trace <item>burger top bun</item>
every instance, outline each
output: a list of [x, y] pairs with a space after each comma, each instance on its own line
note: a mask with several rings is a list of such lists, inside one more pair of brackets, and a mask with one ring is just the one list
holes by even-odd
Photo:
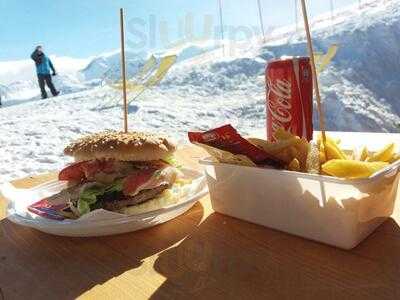
[[165, 159], [176, 151], [176, 146], [165, 137], [148, 133], [136, 132], [128, 132], [128, 133], [112, 131], [106, 131], [89, 135], [79, 139], [68, 146], [64, 150], [65, 154], [74, 157], [76, 161], [82, 161], [96, 159], [112, 159], [122, 161], [152, 161]]

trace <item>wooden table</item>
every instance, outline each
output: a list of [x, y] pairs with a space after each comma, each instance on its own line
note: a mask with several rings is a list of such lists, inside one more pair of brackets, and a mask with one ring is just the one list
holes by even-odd
[[[283, 299], [400, 299], [400, 213], [398, 205], [393, 216], [365, 241], [352, 251], [344, 251], [218, 214], [213, 212], [208, 195], [186, 214], [168, 223], [138, 232], [101, 238], [68, 238], [53, 236], [13, 224], [4, 218], [5, 202], [0, 198], [0, 299], [69, 299], [80, 297], [87, 299]], [[185, 163], [199, 169], [196, 160], [205, 153], [193, 148], [184, 148], [180, 153]], [[51, 174], [22, 180], [14, 182], [19, 187], [30, 187], [55, 176]]]

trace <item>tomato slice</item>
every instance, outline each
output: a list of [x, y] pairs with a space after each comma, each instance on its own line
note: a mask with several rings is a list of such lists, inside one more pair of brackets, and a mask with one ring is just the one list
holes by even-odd
[[115, 165], [113, 160], [107, 160], [102, 162], [101, 171], [105, 173], [113, 173], [115, 170]]
[[59, 174], [59, 180], [72, 181], [81, 181], [85, 179], [93, 179], [95, 174], [99, 172], [112, 173], [114, 170], [114, 161], [106, 161], [92, 160], [90, 161], [86, 161], [75, 163], [66, 167]]
[[84, 162], [80, 162], [69, 165], [59, 172], [58, 179], [61, 181], [81, 181], [85, 179], [86, 177], [83, 169], [82, 166], [87, 163], [85, 160]]
[[114, 171], [114, 163], [113, 161], [109, 161], [91, 160], [93, 161], [89, 161], [82, 165], [82, 168], [85, 174], [87, 179], [93, 179], [96, 174], [100, 172], [109, 173], [113, 173]]
[[124, 179], [123, 188], [123, 192], [126, 196], [127, 195], [134, 193], [137, 189], [139, 187], [145, 183], [150, 180], [156, 170], [154, 169], [141, 169], [143, 170], [139, 170], [133, 174], [130, 175]]
[[97, 160], [91, 160], [93, 161], [88, 161], [81, 165], [81, 168], [87, 178], [93, 178], [95, 174], [101, 170], [101, 162]]

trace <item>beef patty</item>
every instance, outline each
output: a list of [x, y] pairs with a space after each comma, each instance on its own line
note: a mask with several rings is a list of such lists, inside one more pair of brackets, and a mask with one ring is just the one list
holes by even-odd
[[118, 210], [125, 207], [130, 206], [137, 205], [152, 199], [154, 198], [165, 190], [169, 188], [169, 184], [165, 184], [155, 188], [147, 190], [143, 190], [141, 191], [136, 195], [131, 197], [127, 196], [123, 196], [123, 197], [119, 199], [117, 198], [111, 199], [103, 202], [102, 208], [112, 211]]

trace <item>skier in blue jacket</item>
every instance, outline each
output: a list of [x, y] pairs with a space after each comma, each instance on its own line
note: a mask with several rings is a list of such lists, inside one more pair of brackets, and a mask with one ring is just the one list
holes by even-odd
[[47, 93], [45, 89], [45, 83], [48, 86], [53, 96], [57, 96], [60, 92], [56, 90], [52, 82], [51, 76], [57, 75], [54, 67], [50, 59], [44, 54], [42, 46], [37, 46], [34, 51], [31, 55], [32, 60], [35, 62], [39, 85], [41, 92], [42, 99], [47, 98]]

